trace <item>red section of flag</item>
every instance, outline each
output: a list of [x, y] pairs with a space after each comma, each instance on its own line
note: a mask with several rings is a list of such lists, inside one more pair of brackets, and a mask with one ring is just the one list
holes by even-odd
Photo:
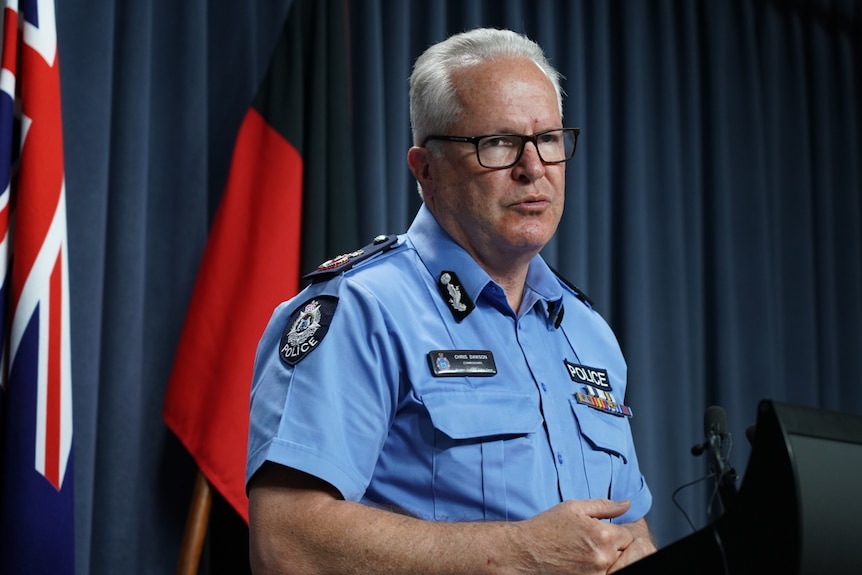
[[201, 263], [168, 388], [164, 410], [165, 421], [189, 451], [208, 480], [247, 522], [248, 516], [244, 479], [248, 426], [249, 392], [257, 343], [275, 307], [298, 291], [299, 273], [299, 252], [302, 193], [302, 160], [297, 151], [275, 131], [254, 108], [245, 117], [237, 139], [227, 187], [219, 207]]
[[61, 478], [60, 462], [61, 446], [62, 390], [61, 354], [62, 344], [61, 335], [62, 331], [63, 289], [63, 280], [62, 253], [58, 253], [51, 272], [49, 290], [49, 302], [47, 366], [47, 419], [45, 427], [45, 477], [59, 491]]

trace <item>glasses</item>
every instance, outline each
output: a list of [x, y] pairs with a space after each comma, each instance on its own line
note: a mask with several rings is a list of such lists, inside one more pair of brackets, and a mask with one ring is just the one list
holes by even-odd
[[566, 162], [573, 157], [580, 129], [576, 128], [549, 129], [532, 135], [504, 134], [494, 134], [471, 137], [436, 135], [431, 135], [425, 138], [423, 146], [433, 140], [452, 142], [470, 143], [475, 146], [478, 161], [481, 166], [491, 169], [502, 169], [511, 167], [518, 163], [522, 155], [527, 142], [532, 142], [536, 148], [541, 161], [546, 164], [554, 164]]

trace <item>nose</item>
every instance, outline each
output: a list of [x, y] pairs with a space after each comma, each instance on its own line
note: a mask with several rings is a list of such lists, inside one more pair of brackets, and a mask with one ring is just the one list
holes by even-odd
[[518, 162], [513, 168], [513, 176], [519, 179], [524, 179], [528, 181], [534, 181], [540, 178], [544, 175], [546, 167], [540, 157], [535, 143], [531, 142], [526, 142], [521, 157]]

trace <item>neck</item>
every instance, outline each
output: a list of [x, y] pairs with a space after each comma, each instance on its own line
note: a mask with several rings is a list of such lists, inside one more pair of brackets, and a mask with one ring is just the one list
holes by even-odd
[[496, 252], [490, 258], [469, 247], [464, 247], [483, 270], [497, 283], [504, 289], [509, 304], [512, 310], [518, 313], [522, 301], [526, 283], [526, 279], [530, 263], [537, 253], [519, 252], [512, 252], [506, 253]]
[[504, 289], [508, 303], [514, 312], [519, 313], [523, 297], [526, 280], [528, 265], [524, 265], [515, 269], [509, 268], [505, 273], [501, 273], [485, 268], [485, 270], [491, 277], [495, 281]]

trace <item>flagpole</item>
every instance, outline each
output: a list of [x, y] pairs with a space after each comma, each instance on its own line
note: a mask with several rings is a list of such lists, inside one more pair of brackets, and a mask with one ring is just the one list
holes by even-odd
[[199, 470], [197, 475], [189, 508], [186, 525], [177, 568], [176, 575], [197, 575], [203, 545], [206, 534], [212, 503], [212, 489], [204, 474]]

